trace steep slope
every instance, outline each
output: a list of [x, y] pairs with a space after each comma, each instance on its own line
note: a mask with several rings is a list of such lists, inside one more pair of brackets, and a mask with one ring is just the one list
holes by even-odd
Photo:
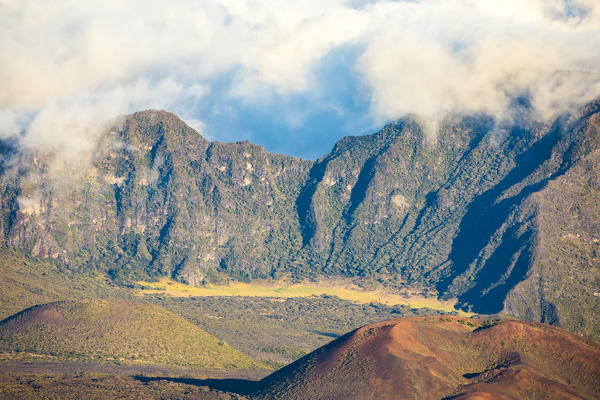
[[257, 362], [180, 317], [156, 305], [122, 301], [84, 300], [57, 302], [31, 307], [0, 322], [0, 351], [12, 353], [29, 353], [56, 357], [60, 359], [70, 359], [88, 361], [114, 361], [128, 363], [142, 363], [189, 366], [207, 368], [255, 368], [261, 366]]
[[[172, 275], [198, 285], [206, 278], [218, 279], [214, 274], [217, 269], [239, 278], [268, 277], [276, 266], [286, 264], [301, 244], [294, 209], [294, 201], [310, 163], [290, 157], [269, 154], [263, 148], [246, 142], [230, 144], [210, 143], [171, 113], [148, 111], [134, 114], [121, 120], [99, 139], [92, 162], [62, 164], [57, 160], [30, 155], [29, 170], [4, 174], [3, 216], [4, 244], [24, 249], [42, 257], [52, 257], [77, 267], [109, 269], [116, 279], [146, 276]], [[13, 160], [9, 149], [4, 151], [4, 165]]]
[[[311, 173], [313, 180], [303, 191], [298, 203], [307, 259], [326, 273], [370, 277], [397, 286], [419, 286], [449, 298], [457, 297], [462, 308], [485, 314], [504, 312], [524, 319], [551, 322], [598, 338], [600, 327], [596, 317], [600, 303], [598, 295], [600, 263], [595, 256], [594, 241], [600, 234], [600, 213], [596, 213], [597, 171], [591, 167], [600, 142], [599, 103], [595, 102], [573, 115], [559, 119], [549, 126], [539, 124], [500, 130], [486, 118], [462, 118], [442, 126], [436, 142], [427, 137], [420, 125], [409, 119], [389, 126], [376, 135], [341, 140], [331, 154], [317, 162]], [[569, 249], [566, 256], [546, 240], [557, 230], [570, 225], [571, 231], [561, 235], [585, 235], [590, 246]], [[578, 185], [584, 194], [574, 195], [573, 185]], [[547, 280], [539, 279], [547, 268]], [[504, 306], [509, 292], [511, 300]], [[564, 267], [557, 267], [556, 258]]]
[[553, 180], [542, 190], [534, 195], [527, 201], [537, 209], [536, 220], [537, 230], [535, 256], [524, 281], [516, 285], [508, 295], [505, 304], [505, 310], [513, 316], [560, 325], [590, 336], [598, 335], [600, 324], [598, 317], [600, 313], [600, 150], [594, 150], [584, 157], [563, 175]]
[[600, 305], [600, 281], [596, 239], [600, 237], [600, 214], [596, 211], [598, 192], [597, 152], [600, 148], [600, 99], [547, 125], [526, 119], [507, 127], [484, 115], [447, 117], [441, 124], [437, 135], [429, 134], [416, 117], [407, 117], [390, 124], [376, 134], [340, 139], [331, 153], [314, 162], [269, 153], [249, 143], [210, 143], [172, 114], [150, 110], [122, 118], [99, 139], [93, 159], [76, 168], [58, 163], [49, 155], [27, 154], [13, 144], [3, 141], [0, 210], [1, 244], [55, 259], [70, 267], [108, 271], [117, 282], [167, 275], [196, 285], [219, 281], [228, 276], [241, 280], [286, 276], [304, 280], [319, 275], [345, 275], [364, 283], [420, 290], [431, 295], [458, 299], [458, 307], [482, 314], [502, 313], [532, 320], [550, 322], [599, 338], [600, 323], [595, 316]]
[[455, 317], [422, 317], [391, 320], [363, 327], [342, 337], [263, 379], [261, 388], [254, 396], [261, 399], [388, 399], [392, 398], [413, 399], [431, 399], [450, 398], [473, 399], [497, 398], [510, 399], [595, 398], [600, 388], [600, 346], [560, 329], [546, 325], [513, 321], [465, 320]]
[[[308, 248], [311, 260], [328, 272], [356, 275], [389, 276], [390, 271], [396, 275], [403, 270], [413, 272], [428, 267], [429, 260], [418, 260], [437, 247], [430, 240], [426, 242], [416, 238], [416, 229], [422, 228], [424, 211], [435, 202], [435, 193], [460, 166], [464, 159], [493, 127], [493, 123], [488, 117], [447, 120], [438, 137], [428, 137], [419, 123], [410, 118], [391, 124], [375, 135], [356, 138], [350, 137], [341, 140], [330, 155], [318, 161], [313, 170], [322, 169], [320, 181], [304, 192], [298, 203], [300, 218], [304, 217], [304, 241]], [[416, 241], [422, 249], [413, 249]], [[402, 276], [399, 282], [405, 282], [406, 276]], [[437, 252], [444, 254], [443, 248]], [[484, 176], [485, 170], [478, 173]]]
[[[301, 200], [299, 207], [301, 220], [304, 215], [304, 241], [325, 270], [344, 274], [385, 276], [392, 272], [410, 282], [432, 280], [441, 293], [450, 292], [455, 295], [470, 285], [465, 279], [474, 278], [500, 244], [505, 243], [498, 253], [517, 253], [521, 250], [509, 244], [515, 225], [529, 234], [521, 234], [516, 241], [527, 245], [532, 233], [523, 228], [532, 216], [524, 202], [530, 195], [543, 189], [548, 182], [560, 176], [577, 161], [581, 124], [592, 124], [598, 117], [596, 112], [593, 117], [586, 116], [585, 121], [558, 121], [552, 126], [533, 126], [526, 130], [515, 127], [510, 131], [498, 131], [490, 120], [465, 118], [443, 125], [436, 142], [430, 142], [419, 125], [409, 120], [391, 125], [376, 135], [341, 141], [330, 155], [319, 161], [313, 169], [322, 168], [321, 179]], [[584, 133], [592, 137], [583, 154], [598, 146], [598, 133], [596, 129]], [[480, 312], [498, 312], [500, 302]], [[495, 282], [484, 282], [480, 276], [478, 282], [484, 287]], [[495, 271], [492, 275], [495, 279], [502, 275]]]

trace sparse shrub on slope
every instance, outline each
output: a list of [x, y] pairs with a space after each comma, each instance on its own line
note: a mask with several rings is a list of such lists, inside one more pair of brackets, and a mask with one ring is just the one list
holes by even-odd
[[35, 306], [6, 319], [0, 323], [0, 349], [5, 352], [20, 353], [30, 353], [83, 361], [106, 361], [128, 363], [144, 363], [209, 368], [253, 368], [260, 367], [259, 363], [184, 319], [158, 306], [144, 303], [124, 301], [84, 300], [58, 302]]

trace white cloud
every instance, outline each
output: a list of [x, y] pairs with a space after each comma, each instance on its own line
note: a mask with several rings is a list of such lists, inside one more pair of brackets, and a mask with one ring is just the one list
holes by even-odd
[[205, 129], [206, 124], [202, 121], [195, 118], [186, 118], [185, 121], [189, 126], [195, 130], [202, 136], [206, 139], [211, 140], [213, 139], [210, 136], [206, 134]]
[[175, 112], [203, 130], [202, 115], [195, 115], [195, 105], [205, 100], [214, 81], [232, 75], [228, 95], [250, 103], [292, 94], [309, 94], [315, 89], [318, 64], [332, 51], [343, 46], [358, 46], [360, 55], [347, 69], [359, 72], [371, 97], [372, 114], [379, 120], [394, 119], [406, 113], [419, 113], [429, 120], [451, 111], [484, 111], [503, 117], [512, 94], [529, 92], [537, 115], [542, 119], [600, 94], [599, 66], [600, 62], [600, 5], [597, 0], [452, 0], [388, 1], [301, 0], [292, 2], [211, 0], [201, 2], [144, 0], [83, 2], [70, 0], [36, 1], [0, 0], [0, 130], [0, 138], [26, 132], [22, 143], [29, 147], [64, 149], [74, 152], [86, 149], [95, 129], [112, 116], [146, 108], [165, 108]]
[[[60, 97], [47, 102], [28, 122], [21, 144], [24, 148], [46, 150], [67, 158], [76, 157], [87, 154], [92, 148], [97, 134], [118, 115], [124, 112], [144, 108], [156, 109], [169, 105], [175, 106], [189, 98], [196, 98], [203, 95], [207, 91], [200, 86], [194, 85], [187, 87], [171, 78], [166, 78], [156, 82], [152, 82], [142, 79], [123, 85], [114, 86], [107, 89], [97, 90], [92, 93], [82, 92]], [[196, 126], [200, 126], [200, 122], [196, 121]]]
[[[380, 15], [402, 15], [398, 23], [373, 33], [359, 62], [359, 67], [373, 90], [373, 110], [383, 118], [392, 118], [408, 112], [434, 116], [447, 112], [483, 111], [502, 117], [512, 97], [525, 92], [533, 95], [533, 104], [539, 118], [548, 118], [563, 110], [562, 105], [587, 101], [600, 94], [600, 81], [594, 71], [600, 64], [600, 49], [596, 46], [600, 39], [600, 18], [591, 12], [586, 19], [556, 19], [547, 11], [556, 9], [556, 2], [529, 1], [525, 7], [522, 2], [462, 1], [432, 1], [418, 3], [382, 4], [378, 6]], [[562, 79], [557, 79], [557, 71], [562, 71]]]

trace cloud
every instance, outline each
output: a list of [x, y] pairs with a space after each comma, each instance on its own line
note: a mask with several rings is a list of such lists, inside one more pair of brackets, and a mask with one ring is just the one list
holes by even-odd
[[484, 112], [503, 117], [515, 96], [530, 95], [535, 116], [543, 119], [550, 118], [574, 103], [588, 101], [600, 93], [600, 82], [597, 68], [600, 56], [596, 43], [600, 37], [600, 21], [595, 8], [581, 8], [585, 13], [572, 16], [556, 2], [530, 1], [523, 7], [522, 2], [458, 1], [431, 1], [418, 3], [378, 4], [375, 14], [403, 16], [396, 25], [376, 31], [369, 40], [366, 50], [360, 57], [359, 67], [372, 89], [373, 110], [383, 118], [392, 118], [409, 111], [431, 117], [448, 112]]
[[[126, 111], [144, 108], [159, 108], [166, 104], [176, 106], [190, 98], [195, 99], [204, 95], [207, 90], [197, 85], [186, 87], [171, 78], [167, 78], [156, 82], [152, 82], [142, 79], [129, 83], [91, 92], [81, 92], [59, 97], [48, 102], [33, 114], [27, 122], [20, 144], [26, 149], [35, 150], [43, 149], [53, 153], [60, 153], [61, 157], [78, 157], [89, 153], [95, 144], [95, 140], [100, 132], [106, 128], [106, 124], [112, 122], [115, 117]], [[199, 120], [195, 125], [200, 126]]]
[[[278, 113], [284, 103], [290, 133], [303, 128], [306, 118], [335, 110], [336, 118], [352, 120], [357, 110], [339, 96], [349, 96], [339, 85], [356, 88], [355, 103], [367, 104], [358, 120], [371, 120], [371, 127], [412, 112], [434, 121], [449, 112], [486, 112], [501, 118], [510, 118], [510, 106], [517, 96], [529, 96], [532, 115], [543, 120], [600, 95], [600, 4], [595, 0], [457, 0], [383, 1], [305, 0], [275, 3], [264, 0], [209, 0], [201, 2], [144, 0], [79, 2], [71, 0], [39, 1], [0, 0], [0, 137], [19, 137], [24, 147], [57, 150], [70, 154], [87, 151], [95, 132], [111, 117], [145, 108], [163, 108], [177, 113], [216, 141], [233, 136], [217, 124], [218, 111]], [[339, 70], [346, 80], [323, 78], [324, 63], [336, 63], [334, 70]], [[258, 132], [249, 132], [252, 137], [281, 144], [282, 139]], [[289, 149], [301, 148], [298, 141], [320, 137], [291, 135]], [[337, 61], [331, 56], [350, 47], [356, 56]]]

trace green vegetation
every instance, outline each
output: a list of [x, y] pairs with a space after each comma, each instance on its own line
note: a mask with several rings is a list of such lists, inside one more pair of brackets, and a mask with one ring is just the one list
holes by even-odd
[[146, 299], [186, 318], [212, 334], [225, 340], [233, 346], [273, 367], [280, 367], [292, 361], [339, 336], [351, 330], [372, 322], [405, 316], [426, 315], [437, 314], [441, 312], [429, 309], [416, 309], [403, 305], [389, 306], [377, 303], [359, 304], [330, 296], [295, 298], [233, 297], [184, 297], [150, 296]]
[[[538, 237], [538, 255], [533, 264], [533, 275], [531, 279], [519, 285], [507, 299], [508, 310], [514, 315], [522, 318], [533, 311], [532, 319], [565, 327], [585, 335], [598, 339], [600, 335], [600, 258], [600, 151], [595, 151], [584, 158], [564, 176], [558, 178], [533, 197], [538, 209], [537, 222], [544, 233]], [[533, 297], [529, 295], [530, 291], [535, 291], [538, 295]]]
[[[519, 391], [516, 398], [580, 389], [598, 383], [596, 344], [558, 333], [552, 328], [487, 319], [467, 319], [466, 311], [482, 314], [501, 314], [558, 325], [599, 340], [600, 328], [600, 100], [552, 126], [532, 123], [526, 129], [515, 127], [503, 136], [489, 117], [458, 117], [443, 122], [436, 140], [427, 137], [417, 121], [409, 117], [388, 125], [378, 134], [340, 139], [330, 154], [314, 162], [269, 153], [247, 142], [225, 144], [208, 142], [172, 114], [146, 111], [123, 118], [99, 140], [99, 150], [91, 164], [58, 175], [49, 156], [41, 156], [20, 174], [4, 173], [16, 149], [0, 140], [0, 319], [44, 302], [0, 323], [0, 360], [8, 362], [40, 360], [97, 362], [140, 366], [150, 364], [227, 370], [283, 366], [337, 337], [366, 324], [396, 317], [453, 312], [456, 300], [462, 311], [459, 319], [446, 316], [428, 319], [411, 334], [399, 330], [390, 340], [405, 339], [408, 350], [394, 353], [417, 358], [410, 365], [433, 365], [437, 352], [449, 354], [455, 379], [447, 385], [458, 395], [473, 385], [507, 379], [505, 386]], [[19, 376], [0, 375], [0, 398], [25, 398], [44, 392], [49, 397], [66, 398], [75, 386], [81, 386], [77, 398], [125, 392], [138, 399], [151, 390], [164, 397], [235, 398], [239, 396], [171, 381], [168, 386], [111, 376]], [[387, 334], [372, 326], [356, 336], [360, 339], [339, 354], [338, 383], [320, 375], [306, 384], [320, 390], [363, 390], [369, 387], [361, 378], [378, 372], [374, 359], [358, 359], [362, 345]], [[547, 388], [518, 386], [538, 380], [537, 372], [515, 370], [515, 382], [500, 373], [518, 364], [515, 353], [561, 384]], [[323, 348], [304, 359], [295, 374], [310, 373], [325, 355]], [[410, 363], [386, 358], [385, 371], [398, 371]], [[294, 375], [274, 390], [289, 393]], [[413, 347], [428, 332], [427, 349]], [[447, 369], [442, 368], [432, 375], [446, 377]], [[427, 380], [421, 388], [437, 387]], [[442, 333], [431, 327], [446, 325]]]
[[66, 268], [60, 268], [52, 261], [35, 257], [25, 256], [22, 252], [6, 249], [0, 249], [0, 320], [8, 317], [26, 308], [39, 304], [62, 300], [73, 300], [89, 298], [124, 299], [130, 299], [134, 297], [131, 290], [117, 286], [104, 275], [97, 272], [83, 271], [73, 271]]
[[[457, 299], [462, 310], [482, 314], [502, 314], [553, 323], [596, 338], [600, 337], [598, 281], [599, 227], [597, 167], [600, 144], [600, 99], [550, 125], [534, 122], [500, 129], [490, 116], [453, 116], [442, 122], [437, 137], [428, 137], [418, 120], [410, 116], [391, 123], [375, 134], [341, 139], [329, 154], [314, 162], [268, 153], [261, 147], [245, 142], [223, 144], [208, 142], [174, 115], [160, 111], [144, 111], [122, 118], [98, 140], [98, 151], [90, 164], [57, 171], [50, 156], [39, 156], [31, 169], [18, 174], [0, 173], [0, 245], [5, 248], [15, 247], [37, 257], [54, 259], [67, 270], [109, 278], [123, 286], [166, 278], [196, 286], [226, 285], [231, 280], [248, 283], [260, 279], [297, 283], [344, 276], [368, 290], [383, 286], [394, 292], [418, 289], [423, 298]], [[11, 156], [19, 151], [3, 141], [0, 145], [0, 172], [11, 163]]]
[[30, 308], [0, 323], [0, 351], [11, 353], [18, 359], [28, 355], [45, 355], [64, 360], [93, 361], [138, 364], [156, 364], [206, 368], [261, 368], [260, 364], [184, 319], [156, 305], [123, 301], [89, 300], [50, 303]]
[[[253, 297], [235, 296], [230, 297], [214, 296], [200, 297], [190, 296], [203, 288], [195, 288], [173, 282], [163, 286], [171, 288], [171, 294], [186, 294], [188, 297], [159, 294], [139, 296], [139, 289], [115, 287], [110, 280], [97, 275], [60, 269], [51, 261], [31, 258], [14, 251], [0, 250], [0, 294], [0, 308], [3, 312], [1, 318], [5, 318], [22, 310], [36, 305], [64, 299], [74, 300], [94, 298], [136, 300], [154, 303], [182, 317], [231, 345], [274, 368], [288, 363], [352, 329], [375, 321], [409, 315], [437, 314], [441, 311], [424, 308], [416, 308], [406, 305], [386, 305], [376, 302], [360, 304], [329, 295], [311, 296], [306, 292], [290, 291], [295, 294], [309, 297], [278, 298], [274, 297], [256, 297], [257, 294], [273, 294], [278, 288], [265, 289], [257, 287]], [[12, 352], [1, 359], [35, 359], [32, 354], [17, 354]], [[145, 294], [157, 289], [157, 284], [149, 284]], [[207, 292], [214, 295], [223, 288], [218, 288]], [[371, 299], [372, 294], [367, 293], [365, 299]], [[46, 353], [45, 358], [54, 358]], [[70, 355], [71, 360], [77, 355]]]

